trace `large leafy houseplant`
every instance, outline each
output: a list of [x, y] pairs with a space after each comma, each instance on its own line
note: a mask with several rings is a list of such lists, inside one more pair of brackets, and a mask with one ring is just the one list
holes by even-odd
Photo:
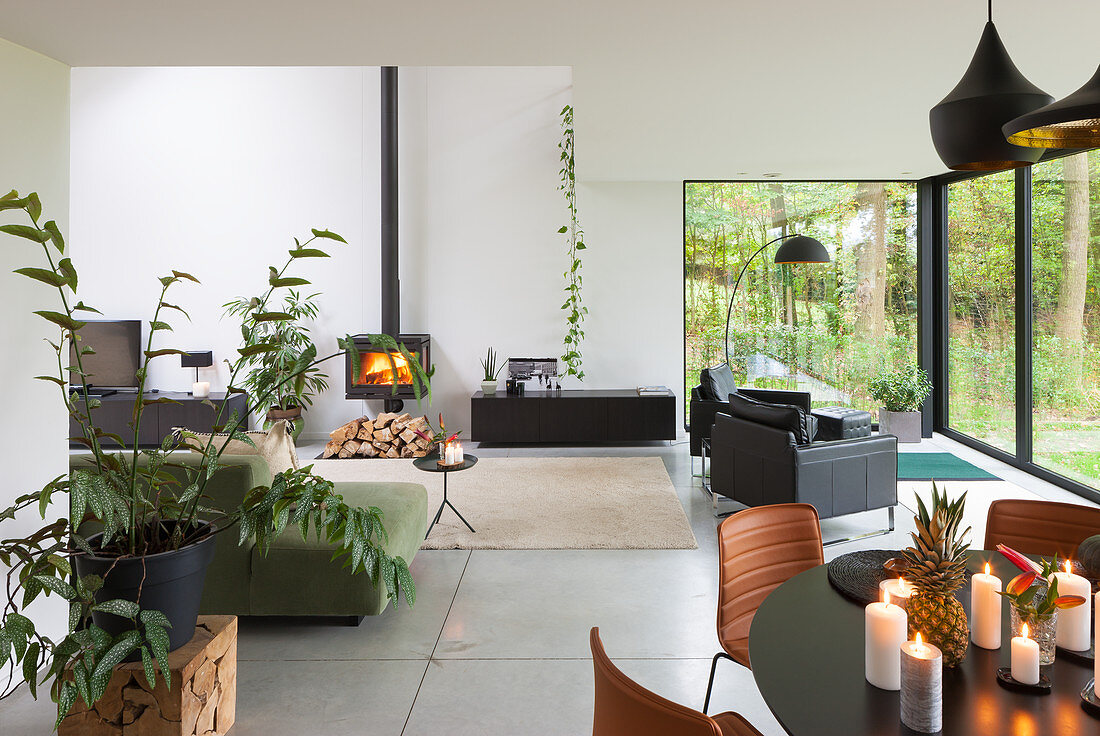
[[563, 135], [559, 145], [562, 167], [559, 171], [560, 181], [559, 189], [564, 193], [569, 214], [569, 223], [559, 228], [558, 233], [566, 235], [569, 267], [562, 275], [566, 280], [565, 290], [567, 298], [560, 308], [567, 313], [566, 333], [563, 340], [564, 352], [561, 358], [566, 366], [566, 375], [572, 375], [583, 381], [584, 376], [581, 344], [585, 335], [583, 324], [589, 310], [582, 302], [582, 263], [579, 252], [586, 249], [584, 234], [579, 221], [577, 212], [575, 171], [573, 109], [571, 105], [566, 105], [560, 113]]
[[871, 380], [869, 385], [871, 397], [882, 404], [889, 412], [914, 412], [919, 410], [921, 404], [932, 391], [932, 385], [926, 372], [910, 363], [901, 367], [885, 370]]
[[[50, 695], [57, 705], [58, 725], [79, 697], [89, 707], [102, 696], [116, 664], [130, 657], [140, 657], [148, 683], [153, 687], [159, 669], [166, 684], [171, 686], [167, 660], [170, 622], [162, 611], [145, 609], [136, 601], [106, 596], [111, 575], [73, 573], [82, 556], [112, 558], [120, 565], [156, 554], [183, 551], [237, 527], [241, 545], [252, 539], [262, 552], [292, 523], [304, 537], [313, 532], [330, 543], [352, 573], [364, 572], [374, 585], [384, 584], [396, 607], [401, 596], [412, 606], [416, 591], [405, 561], [386, 554], [382, 512], [377, 508], [349, 507], [329, 481], [312, 474], [311, 467], [275, 475], [271, 485], [252, 488], [235, 509], [209, 508], [204, 490], [221, 465], [229, 439], [252, 443], [242, 429], [245, 416], [222, 416], [222, 409], [210, 402], [225, 440], [206, 439], [198, 463], [182, 463], [172, 457], [193, 434], [169, 435], [154, 449], [139, 449], [137, 440], [146, 406], [172, 401], [168, 397], [142, 398], [152, 361], [182, 352], [154, 344], [171, 330], [168, 314], [187, 315], [183, 308], [167, 300], [170, 291], [196, 277], [177, 270], [163, 277], [138, 375], [139, 387], [131, 414], [129, 439], [104, 432], [94, 421], [100, 400], [68, 385], [69, 372], [86, 378], [82, 360], [92, 349], [80, 343], [81, 315], [98, 311], [77, 298], [78, 273], [65, 252], [65, 242], [54, 220], [42, 222], [42, 205], [36, 193], [21, 198], [15, 190], [0, 198], [0, 211], [23, 212], [27, 223], [0, 224], [0, 231], [41, 247], [43, 264], [15, 271], [56, 290], [56, 307], [34, 312], [57, 329], [56, 337], [48, 341], [56, 357], [56, 373], [35, 378], [55, 384], [69, 413], [81, 430], [71, 439], [89, 450], [88, 463], [50, 481], [40, 490], [19, 496], [13, 505], [0, 511], [0, 525], [10, 530], [18, 516], [36, 511], [43, 517], [60, 516], [25, 536], [11, 539], [0, 530], [0, 561], [6, 568], [6, 597], [0, 617], [0, 667], [8, 676], [0, 685], [0, 699], [12, 695], [24, 682], [36, 698], [39, 684], [49, 683]], [[304, 280], [287, 272], [304, 258], [325, 257], [313, 241], [344, 241], [331, 231], [314, 229], [306, 242], [295, 242], [283, 267], [269, 270], [269, 286], [243, 317], [241, 357], [232, 362], [228, 393], [246, 393], [239, 382], [252, 356], [277, 350], [276, 345], [251, 339], [267, 322], [288, 320], [288, 314], [267, 310], [280, 289], [302, 285]], [[67, 602], [68, 622], [64, 633], [47, 632], [41, 616], [27, 607], [42, 596], [54, 595]], [[340, 350], [321, 359], [312, 345], [302, 351], [283, 383], [347, 350], [356, 363], [359, 357], [350, 338], [339, 339]], [[123, 449], [109, 452], [103, 444], [109, 440]], [[89, 521], [102, 533], [90, 536], [86, 531]], [[74, 366], [64, 365], [73, 344]], [[270, 391], [255, 399], [268, 402]]]
[[271, 313], [285, 317], [263, 321], [248, 329], [249, 320], [262, 297], [241, 297], [223, 305], [226, 314], [240, 318], [246, 347], [268, 343], [276, 348], [244, 357], [249, 370], [242, 383], [252, 401], [256, 402], [258, 412], [269, 424], [280, 419], [292, 419], [294, 439], [300, 435], [304, 425], [301, 418], [302, 411], [313, 403], [313, 397], [328, 388], [327, 376], [318, 365], [299, 370], [299, 361], [307, 350], [317, 351], [304, 320], [316, 320], [319, 311], [315, 301], [319, 294], [302, 295], [300, 291], [289, 289], [284, 296], [280, 311]]

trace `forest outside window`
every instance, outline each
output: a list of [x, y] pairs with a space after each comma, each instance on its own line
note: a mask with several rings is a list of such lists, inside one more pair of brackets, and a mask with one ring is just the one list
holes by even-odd
[[723, 361], [726, 310], [736, 276], [749, 257], [764, 243], [781, 235], [797, 233], [815, 237], [829, 248], [832, 263], [820, 265], [775, 265], [773, 260], [775, 244], [753, 261], [737, 293], [730, 330], [731, 367], [740, 385], [810, 391], [815, 406], [842, 405], [878, 412], [868, 393], [869, 379], [884, 369], [917, 360], [916, 186], [913, 182], [686, 182], [684, 187], [685, 394], [697, 383], [699, 369]]

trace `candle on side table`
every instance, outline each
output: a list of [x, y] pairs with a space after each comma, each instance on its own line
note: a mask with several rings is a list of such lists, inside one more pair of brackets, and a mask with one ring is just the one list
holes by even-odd
[[1029, 631], [1027, 623], [1024, 623], [1021, 632], [1021, 636], [1013, 637], [1011, 641], [1011, 674], [1013, 679], [1023, 684], [1030, 685], [1038, 684], [1040, 671], [1039, 666], [1039, 646], [1037, 642], [1029, 638]]
[[1091, 584], [1086, 578], [1072, 573], [1072, 564], [1068, 559], [1065, 563], [1065, 571], [1055, 573], [1059, 596], [1074, 595], [1083, 597], [1085, 602], [1078, 606], [1059, 610], [1056, 625], [1056, 641], [1058, 646], [1071, 651], [1087, 651], [1091, 646]]
[[936, 733], [942, 730], [942, 654], [937, 646], [923, 642], [918, 631], [915, 641], [905, 641], [900, 648], [901, 680], [901, 722], [912, 730], [924, 733]]
[[209, 397], [210, 391], [210, 382], [206, 381], [197, 381], [193, 383], [193, 388], [192, 393], [195, 398], [205, 398]]
[[985, 572], [974, 574], [971, 580], [971, 606], [972, 626], [971, 635], [972, 641], [976, 646], [986, 649], [999, 649], [1001, 645], [1001, 629], [1002, 609], [1001, 596], [997, 593], [1002, 590], [1002, 581], [991, 573], [990, 562], [985, 564]]
[[883, 602], [873, 602], [865, 608], [865, 668], [866, 678], [869, 683], [884, 690], [899, 690], [901, 683], [900, 647], [906, 641], [907, 625], [907, 614], [902, 608], [890, 602], [890, 594], [886, 591]]

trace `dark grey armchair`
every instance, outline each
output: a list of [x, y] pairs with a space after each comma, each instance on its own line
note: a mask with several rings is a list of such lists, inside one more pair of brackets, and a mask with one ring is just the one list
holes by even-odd
[[897, 502], [897, 440], [892, 434], [814, 443], [799, 407], [768, 405], [731, 394], [728, 413], [716, 415], [711, 438], [711, 490], [748, 506], [793, 502], [811, 503], [823, 518], [882, 508], [890, 508], [889, 529], [894, 529], [893, 508]]

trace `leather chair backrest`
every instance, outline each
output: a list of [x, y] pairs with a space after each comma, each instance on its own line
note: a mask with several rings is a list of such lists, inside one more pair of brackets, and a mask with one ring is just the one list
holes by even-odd
[[734, 417], [788, 431], [794, 434], [796, 443], [801, 445], [812, 442], [814, 429], [811, 425], [811, 416], [795, 405], [769, 403], [757, 400], [736, 392], [728, 395], [729, 413]]
[[700, 387], [702, 396], [705, 400], [725, 402], [729, 394], [737, 392], [737, 385], [730, 368], [725, 362], [711, 367], [702, 369], [700, 373]]
[[720, 525], [718, 535], [720, 563], [717, 626], [718, 637], [723, 642], [747, 639], [752, 620], [759, 606], [771, 591], [795, 575], [824, 563], [818, 513], [812, 505], [803, 503], [787, 503], [755, 507], [737, 512]]
[[715, 721], [704, 714], [668, 700], [638, 685], [619, 670], [606, 655], [597, 628], [593, 627], [590, 633], [590, 644], [592, 653], [595, 684], [595, 701], [593, 725], [593, 736], [668, 736], [672, 734], [679, 736], [722, 736], [722, 732]]
[[985, 540], [985, 548], [992, 551], [1000, 543], [1021, 552], [1050, 557], [1057, 555], [1064, 559], [1075, 556], [1078, 546], [1083, 540], [1100, 532], [1100, 508], [1076, 504], [1025, 499], [998, 499], [991, 504], [988, 511]]

